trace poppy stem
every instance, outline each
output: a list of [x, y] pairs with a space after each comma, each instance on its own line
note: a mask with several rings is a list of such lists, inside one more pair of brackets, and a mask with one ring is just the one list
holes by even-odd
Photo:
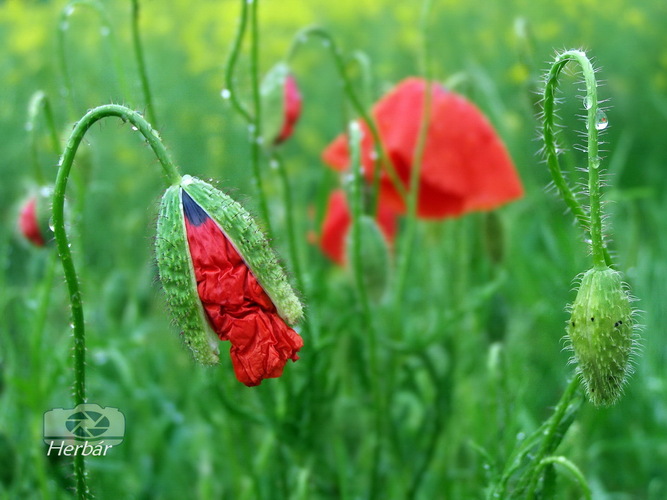
[[127, 86], [115, 41], [113, 27], [110, 17], [106, 9], [102, 3], [96, 0], [72, 0], [61, 10], [59, 20], [57, 42], [57, 48], [59, 63], [63, 79], [64, 87], [63, 92], [67, 98], [70, 114], [75, 114], [77, 105], [71, 76], [67, 62], [66, 37], [66, 33], [69, 28], [70, 19], [77, 7], [84, 7], [93, 11], [98, 15], [101, 27], [100, 32], [102, 36], [108, 38], [112, 55], [115, 73], [122, 95], [128, 95]]
[[131, 23], [134, 51], [143, 93], [147, 116], [150, 122], [157, 128], [158, 124], [149, 83], [143, 49], [140, 36], [139, 22], [140, 14], [140, 9], [139, 0], [132, 0], [132, 21]]
[[[589, 232], [593, 259], [595, 267], [611, 267], [612, 263], [608, 251], [603, 242], [602, 229], [602, 214], [600, 184], [600, 158], [598, 154], [598, 132], [607, 127], [606, 115], [599, 109], [597, 95], [597, 84], [592, 64], [584, 52], [579, 50], [570, 50], [557, 55], [548, 72], [543, 95], [543, 129], [544, 151], [549, 169], [559, 193], [584, 231]], [[582, 69], [586, 90], [584, 98], [584, 107], [587, 111], [586, 121], [587, 129], [588, 181], [588, 191], [590, 202], [589, 214], [584, 210], [565, 180], [559, 163], [555, 135], [555, 97], [559, 75], [570, 60], [578, 63]]]
[[230, 102], [236, 110], [248, 123], [252, 123], [253, 119], [248, 111], [238, 97], [234, 81], [234, 73], [237, 61], [240, 54], [242, 44], [247, 27], [248, 9], [246, 1], [242, 1], [241, 11], [238, 28], [233, 42], [232, 49], [225, 65], [225, 73], [224, 77], [226, 89], [228, 93]]
[[389, 158], [380, 137], [379, 131], [374, 121], [366, 110], [355, 91], [350, 77], [347, 71], [345, 62], [332, 36], [322, 28], [314, 25], [301, 30], [296, 34], [288, 51], [286, 60], [290, 61], [296, 54], [298, 47], [307, 41], [309, 37], [318, 37], [323, 40], [323, 44], [329, 51], [333, 59], [336, 69], [343, 84], [344, 91], [356, 112], [366, 124], [372, 134], [376, 167], [373, 172], [373, 187], [370, 205], [374, 214], [378, 206], [381, 168], [377, 168], [378, 159], [382, 168], [384, 168], [393, 184], [403, 200], [407, 199], [407, 189], [399, 177], [393, 164]]
[[395, 299], [400, 302], [407, 275], [409, 265], [411, 261], [411, 253], [416, 231], [416, 224], [419, 195], [419, 187], [428, 130], [430, 126], [433, 89], [429, 60], [429, 54], [427, 21], [431, 6], [431, 0], [424, 0], [420, 20], [420, 31], [422, 35], [420, 58], [423, 74], [426, 84], [423, 101], [422, 111], [416, 145], [413, 154], [412, 168], [410, 173], [409, 186], [406, 201], [406, 228], [401, 241], [395, 289]]
[[[257, 193], [260, 215], [264, 222], [267, 236], [269, 240], [273, 240], [273, 232], [260, 164], [262, 140], [262, 115], [259, 70], [259, 51], [258, 0], [241, 0], [241, 14], [239, 27], [233, 44], [232, 51], [226, 64], [225, 73], [226, 90], [234, 108], [239, 112], [248, 123], [251, 143], [251, 159], [254, 187]], [[248, 24], [248, 17], [250, 17], [250, 69], [252, 104], [252, 113], [248, 112], [237, 97], [237, 93], [234, 87], [233, 76], [242, 43]], [[248, 16], [248, 4], [252, 5]]]
[[[92, 109], [77, 122], [67, 142], [59, 163], [59, 168], [54, 189], [52, 214], [54, 234], [64, 273], [69, 295], [74, 343], [74, 392], [75, 406], [86, 402], [85, 373], [85, 327], [81, 292], [64, 221], [64, 205], [67, 183], [76, 152], [87, 131], [96, 122], [106, 117], [115, 116], [129, 123], [143, 135], [160, 162], [169, 184], [178, 184], [181, 178], [175, 165], [161, 140], [157, 131], [137, 112], [123, 106], [110, 104]], [[82, 455], [76, 455], [74, 459], [74, 468], [77, 496], [86, 499], [89, 495], [87, 484], [84, 459]]]
[[351, 235], [352, 241], [351, 262], [358, 296], [365, 326], [368, 330], [368, 341], [369, 377], [375, 402], [375, 421], [376, 439], [373, 457], [373, 465], [371, 473], [370, 498], [378, 498], [380, 485], [380, 465], [387, 426], [387, 417], [385, 393], [382, 386], [383, 377], [379, 368], [378, 344], [377, 331], [374, 323], [364, 274], [361, 243], [361, 227], [360, 222], [363, 215], [363, 208], [361, 148], [361, 129], [359, 123], [355, 121], [350, 123], [348, 134], [351, 154], [352, 182], [350, 188], [350, 201], [352, 217]]
[[38, 154], [37, 131], [37, 121], [41, 110], [42, 111], [52, 144], [53, 151], [59, 156], [61, 155], [61, 146], [50, 100], [44, 92], [40, 90], [34, 93], [30, 100], [28, 108], [28, 118], [26, 124], [26, 129], [28, 132], [31, 151], [32, 163], [33, 170], [36, 182], [40, 185], [45, 185], [47, 181], [40, 163]]

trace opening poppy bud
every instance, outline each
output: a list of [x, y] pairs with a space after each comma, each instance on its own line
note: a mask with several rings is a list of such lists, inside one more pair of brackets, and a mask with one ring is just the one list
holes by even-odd
[[53, 240], [53, 233], [49, 226], [52, 187], [44, 186], [39, 189], [37, 193], [30, 196], [23, 204], [19, 212], [18, 223], [18, 229], [23, 236], [35, 246], [42, 247]]
[[576, 299], [571, 309], [571, 317], [567, 326], [567, 334], [574, 353], [572, 361], [577, 364], [577, 371], [580, 375], [590, 401], [597, 406], [606, 406], [614, 404], [621, 395], [623, 386], [631, 372], [630, 359], [635, 346], [633, 314], [630, 295], [623, 285], [620, 273], [609, 268], [594, 268], [584, 273]]
[[[370, 298], [375, 301], [381, 300], [387, 288], [390, 269], [390, 254], [387, 240], [378, 224], [373, 218], [363, 214], [359, 219], [360, 253], [361, 266], [365, 285]], [[353, 256], [353, 244], [352, 231], [348, 232], [346, 246], [346, 254], [347, 262], [352, 262]]]
[[302, 307], [262, 233], [249, 214], [236, 202], [209, 184], [185, 175], [180, 184], [169, 188], [163, 197], [158, 222], [156, 249], [159, 272], [170, 307], [196, 360], [205, 364], [216, 364], [219, 359], [218, 340], [228, 340], [232, 343], [230, 353], [237, 379], [249, 386], [259, 385], [263, 379], [281, 376], [287, 359], [298, 360], [297, 353], [304, 343], [301, 338], [291, 327], [303, 317]]
[[286, 63], [280, 62], [269, 71], [262, 82], [260, 92], [262, 100], [263, 116], [262, 131], [264, 144], [271, 145], [279, 145], [288, 139], [292, 134], [301, 113], [301, 103], [302, 99], [295, 79]]

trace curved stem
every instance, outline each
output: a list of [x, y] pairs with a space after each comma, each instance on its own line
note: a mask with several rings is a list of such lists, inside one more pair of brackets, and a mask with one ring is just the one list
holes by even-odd
[[32, 163], [35, 178], [39, 185], [46, 185], [46, 180], [38, 156], [37, 131], [37, 121], [41, 110], [43, 110], [45, 122], [50, 136], [54, 152], [59, 156], [61, 155], [61, 148], [52, 108], [49, 100], [45, 93], [41, 90], [34, 93], [30, 100], [28, 110], [28, 119], [26, 123], [26, 129], [28, 132], [31, 151]]
[[261, 154], [262, 128], [262, 117], [259, 70], [259, 37], [258, 6], [259, 0], [241, 0], [242, 4], [251, 3], [250, 44], [251, 55], [250, 70], [252, 92], [253, 116], [254, 119], [251, 128], [250, 138], [251, 140], [251, 156], [254, 182], [257, 193], [260, 213], [265, 223], [267, 236], [269, 240], [273, 240], [273, 234], [269, 211], [263, 181], [260, 162]]
[[[602, 218], [599, 169], [600, 161], [598, 154], [598, 119], [600, 115], [597, 96], [597, 84], [592, 64], [584, 52], [577, 50], [571, 50], [558, 54], [547, 75], [543, 98], [543, 138], [545, 145], [544, 149], [548, 166], [554, 182], [562, 197], [582, 228], [590, 234], [592, 253], [595, 267], [612, 266], [611, 259], [603, 242], [602, 231]], [[587, 146], [589, 179], [588, 186], [590, 201], [590, 210], [588, 215], [574, 195], [563, 176], [558, 159], [555, 135], [555, 95], [558, 84], [558, 77], [569, 61], [577, 62], [581, 67], [586, 87], [584, 106], [587, 110]]]
[[253, 119], [240, 100], [236, 91], [233, 77], [237, 61], [240, 54], [241, 46], [246, 32], [248, 12], [246, 1], [242, 1], [241, 11], [238, 28], [234, 40], [231, 51], [225, 66], [225, 84], [226, 88], [227, 94], [232, 104], [239, 114], [241, 114], [248, 123], [252, 123]]
[[[557, 405], [553, 415], [549, 420], [546, 428], [544, 432], [544, 437], [537, 453], [532, 458], [533, 463], [538, 464], [554, 451], [563, 436], [558, 436], [558, 429], [574, 397], [579, 386], [578, 376], [574, 375]], [[539, 465], [532, 468], [532, 470], [528, 478], [528, 490], [525, 498], [529, 499], [533, 498], [542, 469]]]
[[[75, 406], [86, 402], [85, 377], [85, 332], [82, 299], [79, 283], [71, 252], [69, 240], [65, 229], [64, 214], [65, 193], [70, 172], [76, 152], [88, 129], [96, 122], [106, 117], [114, 116], [131, 123], [144, 137], [153, 150], [161, 164], [168, 182], [176, 185], [180, 180], [180, 176], [165, 147], [162, 143], [156, 130], [138, 113], [120, 105], [106, 105], [92, 109], [76, 124], [67, 142], [59, 164], [53, 198], [53, 216], [54, 234], [66, 281], [69, 295], [74, 342], [74, 392]], [[74, 463], [76, 486], [79, 498], [86, 498], [88, 494], [85, 476], [85, 465], [83, 456], [76, 454]]]
[[[550, 456], [542, 459], [539, 465], [540, 472], [549, 465], [558, 464], [567, 469], [573, 476], [580, 487], [584, 496], [585, 500], [591, 500], [592, 498], [590, 488], [584, 476], [579, 468], [575, 464], [565, 457], [561, 456]], [[530, 492], [531, 496], [535, 492]]]
[[375, 407], [375, 434], [376, 438], [371, 475], [369, 498], [380, 498], [380, 464], [385, 443], [384, 439], [388, 415], [382, 383], [382, 375], [379, 367], [378, 338], [363, 272], [361, 227], [360, 220], [363, 215], [363, 197], [362, 188], [363, 184], [361, 160], [361, 130], [358, 122], [351, 122], [348, 133], [351, 156], [352, 181], [350, 192], [350, 205], [352, 217], [351, 236], [351, 265], [353, 272], [357, 294], [360, 303], [364, 326], [368, 331], [368, 346], [369, 374]]
[[[379, 158], [381, 166], [387, 173], [394, 186], [403, 200], [407, 200], [407, 190], [397, 173], [394, 166], [388, 157], [380, 137], [379, 131], [375, 123], [371, 118], [356, 93], [346, 69], [345, 63], [333, 38], [327, 31], [320, 27], [312, 26], [303, 29], [297, 33], [293, 40], [286, 59], [290, 60], [294, 57], [299, 46], [311, 36], [315, 36], [322, 39], [333, 59], [337, 71], [343, 83], [344, 91], [353, 107], [369, 129], [373, 139], [375, 157]], [[381, 170], [376, 163], [373, 174], [373, 187], [371, 203], [372, 211], [376, 213], [378, 201]]]
[[132, 35], [135, 57], [138, 68], [144, 100], [146, 107], [146, 113], [150, 122], [157, 128], [158, 124], [153, 103], [146, 67], [145, 59], [141, 42], [139, 25], [140, 9], [139, 0], [132, 0]]

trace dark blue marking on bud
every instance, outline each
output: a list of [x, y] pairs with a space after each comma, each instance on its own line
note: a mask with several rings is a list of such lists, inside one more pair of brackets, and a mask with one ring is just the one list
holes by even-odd
[[206, 222], [209, 217], [207, 213], [203, 210], [199, 204], [193, 200], [185, 190], [182, 190], [182, 201], [184, 214], [190, 223], [195, 226], [199, 226]]

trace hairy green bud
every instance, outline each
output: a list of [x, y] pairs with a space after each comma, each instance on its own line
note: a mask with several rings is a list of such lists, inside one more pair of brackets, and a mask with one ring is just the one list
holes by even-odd
[[590, 401], [597, 406], [608, 406], [614, 404], [620, 396], [624, 385], [631, 370], [631, 356], [635, 347], [632, 300], [622, 281], [620, 273], [610, 268], [596, 268], [586, 271], [581, 280], [581, 284], [575, 301], [571, 308], [571, 317], [567, 326], [567, 332], [574, 354], [572, 361], [575, 362]]

